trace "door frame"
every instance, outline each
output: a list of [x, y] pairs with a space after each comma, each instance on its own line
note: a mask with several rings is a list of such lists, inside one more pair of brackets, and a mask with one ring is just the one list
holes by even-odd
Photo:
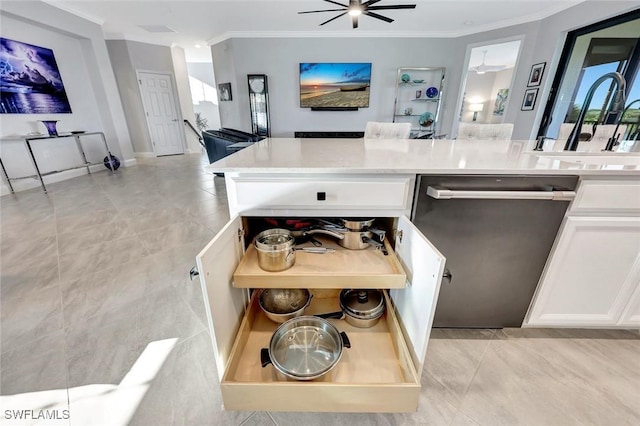
[[[565, 39], [547, 99], [537, 130], [536, 137], [542, 136], [546, 136], [547, 130], [551, 123], [550, 121], [560, 88], [570, 59], [572, 54], [576, 39], [581, 36], [587, 34], [631, 21], [636, 19], [640, 19], [640, 9], [636, 9], [611, 18], [600, 21], [568, 32]], [[630, 63], [626, 71], [629, 74], [633, 76], [639, 71], [640, 61], [634, 63]], [[637, 43], [635, 51], [631, 55], [636, 58], [640, 57], [640, 43]], [[626, 89], [628, 94], [629, 86]]]
[[[143, 107], [143, 111], [147, 130], [147, 134], [155, 157], [159, 157], [155, 147], [151, 139], [151, 127], [149, 122], [148, 109], [147, 105], [145, 104], [144, 95], [142, 89], [141, 78], [140, 74], [142, 73], [168, 76], [171, 81], [172, 87], [173, 102], [174, 102], [179, 123], [183, 123], [183, 118], [178, 96], [177, 91], [177, 86], [174, 74], [171, 72], [140, 69], [135, 69], [137, 84]], [[182, 153], [176, 154], [174, 155], [178, 155], [186, 153], [186, 141], [184, 129], [184, 126], [179, 126], [180, 142], [182, 149]]]
[[460, 113], [463, 106], [463, 95], [465, 92], [470, 58], [472, 50], [484, 46], [505, 43], [513, 41], [520, 41], [518, 55], [514, 66], [514, 70], [509, 87], [510, 91], [505, 108], [505, 114], [510, 106], [513, 95], [513, 88], [526, 36], [522, 34], [517, 35], [504, 38], [489, 40], [467, 44], [465, 56], [462, 69], [459, 88], [456, 101], [456, 106], [454, 110], [455, 114], [450, 133], [452, 139], [457, 138], [457, 134], [460, 122]]

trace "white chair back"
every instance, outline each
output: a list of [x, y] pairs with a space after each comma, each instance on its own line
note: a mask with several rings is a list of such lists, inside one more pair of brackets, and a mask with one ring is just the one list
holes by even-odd
[[364, 139], [409, 139], [411, 131], [411, 123], [396, 123], [374, 122], [368, 122], [365, 129]]

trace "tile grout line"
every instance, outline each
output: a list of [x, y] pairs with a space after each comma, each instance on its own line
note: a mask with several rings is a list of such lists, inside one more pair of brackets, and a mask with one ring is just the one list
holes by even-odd
[[58, 277], [59, 299], [61, 313], [63, 342], [63, 352], [64, 356], [66, 385], [67, 407], [69, 411], [69, 417], [68, 422], [70, 426], [71, 424], [70, 387], [69, 370], [70, 368], [66, 342], [66, 323], [64, 311], [61, 265], [60, 259], [59, 234], [57, 217], [57, 207], [54, 194], [53, 201], [54, 222], [56, 239], [56, 251], [58, 267]]
[[[462, 407], [467, 394], [481, 366], [483, 361], [493, 342], [497, 333], [497, 329], [494, 329], [490, 340], [482, 354], [477, 365], [475, 370], [464, 391], [460, 400], [460, 405], [457, 410], [456, 414], [461, 413], [468, 417], [475, 422], [479, 424], [476, 420], [469, 416], [464, 413], [461, 408]], [[455, 414], [452, 420], [452, 423], [455, 419]]]

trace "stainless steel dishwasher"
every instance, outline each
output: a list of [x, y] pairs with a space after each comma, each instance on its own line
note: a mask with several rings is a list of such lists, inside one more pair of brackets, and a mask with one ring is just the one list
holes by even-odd
[[420, 175], [418, 181], [412, 217], [415, 224], [446, 258], [445, 278], [442, 283], [433, 323], [435, 327], [492, 328], [520, 327], [529, 305], [568, 205], [574, 197], [578, 178], [574, 176], [560, 176], [436, 175]]

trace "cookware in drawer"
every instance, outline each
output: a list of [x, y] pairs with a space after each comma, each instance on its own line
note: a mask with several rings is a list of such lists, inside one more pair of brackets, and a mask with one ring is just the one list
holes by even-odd
[[323, 236], [316, 238], [322, 243], [322, 247], [331, 251], [320, 253], [296, 250], [296, 260], [294, 265], [287, 269], [277, 272], [267, 272], [259, 266], [258, 254], [253, 244], [249, 245], [243, 257], [233, 275], [233, 286], [239, 288], [405, 288], [407, 276], [396, 254], [386, 238], [383, 242], [385, 251], [372, 247], [362, 250], [350, 250], [339, 246], [336, 241], [328, 237]]
[[[302, 381], [284, 378], [273, 366], [261, 367], [261, 348], [268, 347], [271, 338], [278, 325], [267, 318], [258, 305], [256, 296], [254, 296], [240, 326], [221, 385], [225, 409], [237, 410], [368, 412], [410, 412], [416, 410], [420, 391], [420, 382], [408, 351], [406, 342], [393, 309], [387, 309], [380, 321], [371, 328], [354, 327], [343, 320], [329, 319], [338, 329], [348, 334], [351, 347], [345, 351], [333, 370], [316, 380]], [[339, 307], [338, 290], [311, 290], [315, 293], [307, 312], [311, 314], [334, 311]], [[386, 303], [391, 304], [385, 293]]]

